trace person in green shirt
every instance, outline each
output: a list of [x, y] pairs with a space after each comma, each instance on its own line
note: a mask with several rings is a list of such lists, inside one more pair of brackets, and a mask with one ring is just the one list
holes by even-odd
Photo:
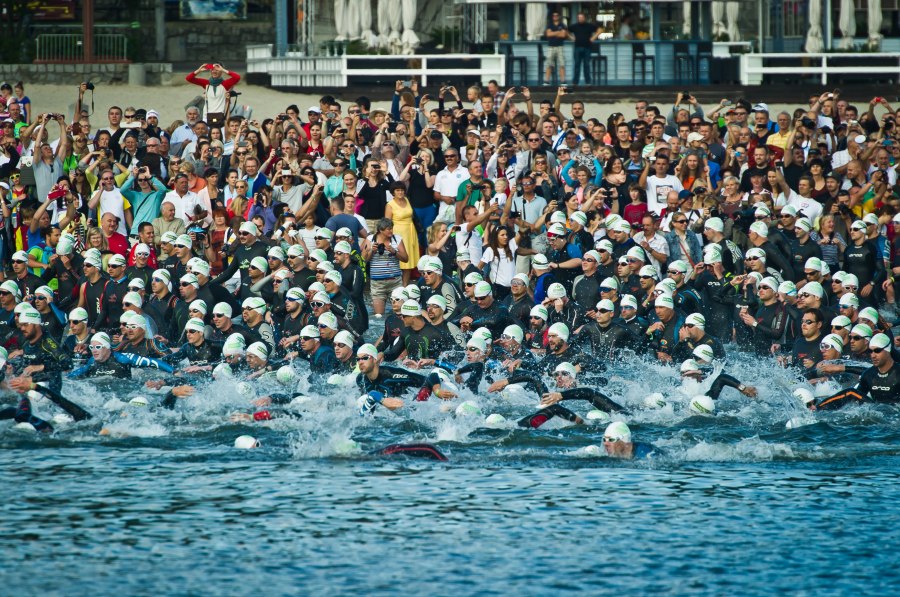
[[469, 175], [469, 179], [463, 181], [458, 187], [456, 201], [456, 222], [459, 223], [463, 221], [462, 213], [465, 206], [476, 206], [482, 197], [482, 183], [483, 179], [482, 170], [482, 163], [476, 160], [469, 163], [467, 167]]

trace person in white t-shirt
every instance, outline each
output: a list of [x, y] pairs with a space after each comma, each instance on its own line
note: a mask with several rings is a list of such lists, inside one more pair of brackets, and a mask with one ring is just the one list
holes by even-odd
[[783, 177], [783, 173], [779, 170], [777, 173], [777, 179], [786, 199], [786, 204], [795, 208], [799, 214], [801, 211], [814, 225], [823, 212], [823, 205], [810, 196], [814, 187], [814, 180], [809, 176], [805, 175], [800, 177], [797, 184], [798, 191], [791, 189]]
[[488, 247], [484, 249], [479, 265], [479, 269], [483, 270], [486, 265], [490, 265], [489, 278], [493, 286], [493, 292], [495, 299], [501, 300], [510, 294], [511, 281], [516, 274], [516, 257], [518, 248], [515, 239], [511, 238], [512, 232], [511, 228], [501, 226], [493, 229], [488, 240]]
[[462, 182], [469, 177], [467, 169], [460, 166], [460, 155], [458, 149], [450, 147], [443, 155], [447, 166], [436, 175], [434, 187], [435, 199], [440, 202], [438, 215], [435, 221], [444, 222], [451, 224], [455, 221], [455, 207], [458, 189]]
[[480, 215], [475, 206], [467, 206], [463, 208], [463, 223], [456, 228], [455, 232], [455, 236], [458, 252], [468, 250], [473, 264], [477, 264], [481, 262], [483, 251], [483, 246], [482, 235], [478, 227], [487, 221], [493, 214], [499, 214], [499, 207], [496, 205], [492, 205]]
[[110, 213], [118, 217], [118, 233], [127, 236], [133, 220], [130, 204], [117, 187], [112, 171], [106, 170], [100, 176], [100, 183], [97, 189], [90, 198], [88, 205], [90, 209], [97, 209], [99, 221], [105, 213]]
[[[666, 204], [666, 198], [669, 192], [674, 190], [679, 192], [683, 190], [683, 186], [680, 180], [674, 175], [668, 174], [669, 158], [665, 155], [656, 155], [649, 158], [638, 183], [646, 189], [648, 210], [660, 216]], [[651, 164], [654, 172], [650, 174]]]
[[[198, 194], [189, 190], [189, 179], [186, 174], [180, 173], [175, 176], [174, 190], [166, 194], [163, 201], [169, 201], [175, 206], [176, 212], [176, 217], [183, 219], [187, 227], [196, 221], [198, 223], [204, 223], [208, 226], [211, 222], [211, 216], [209, 208]], [[205, 218], [196, 219], [195, 207], [199, 207], [199, 212], [207, 211]]]

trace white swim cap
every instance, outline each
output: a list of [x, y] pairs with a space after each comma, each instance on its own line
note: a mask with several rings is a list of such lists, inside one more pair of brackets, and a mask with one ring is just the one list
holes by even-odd
[[690, 410], [695, 413], [703, 415], [714, 414], [716, 410], [715, 401], [710, 396], [704, 395], [697, 395], [690, 401]]
[[253, 449], [261, 447], [260, 441], [252, 436], [248, 435], [243, 435], [236, 438], [234, 443], [234, 447], [238, 449]]

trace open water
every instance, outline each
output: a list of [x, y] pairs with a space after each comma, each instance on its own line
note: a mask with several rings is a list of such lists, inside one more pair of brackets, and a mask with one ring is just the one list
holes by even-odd
[[[681, 387], [675, 373], [654, 365], [629, 364], [613, 374], [607, 392], [634, 411], [626, 417], [637, 440], [652, 443], [662, 454], [648, 461], [624, 462], [590, 454], [585, 447], [601, 443], [603, 425], [574, 428], [553, 422], [537, 431], [516, 429], [512, 421], [536, 408], [536, 396], [467, 396], [481, 407], [482, 416], [457, 416], [434, 401], [415, 404], [401, 415], [379, 409], [375, 417], [358, 417], [352, 387], [300, 388], [315, 399], [301, 408], [303, 417], [249, 425], [228, 422], [228, 413], [246, 409], [247, 398], [231, 380], [217, 381], [171, 411], [123, 406], [109, 400], [145, 392], [138, 381], [119, 387], [66, 381], [64, 393], [94, 412], [98, 420], [59, 426], [54, 436], [37, 436], [5, 426], [0, 430], [2, 506], [0, 536], [5, 562], [0, 578], [3, 595], [348, 595], [510, 595], [607, 594], [796, 595], [897, 594], [900, 414], [889, 407], [860, 407], [812, 416], [789, 397], [797, 382], [785, 371], [756, 367], [751, 357], [736, 357], [727, 371], [761, 389], [755, 402], [725, 390], [715, 416], [690, 416], [686, 401], [703, 387]], [[450, 458], [447, 463], [372, 456], [367, 452], [390, 442], [433, 441]], [[643, 409], [642, 398], [652, 390], [663, 391], [670, 404], [661, 410]], [[247, 432], [261, 439], [261, 449], [235, 450], [234, 438]], [[497, 430], [484, 427], [484, 415], [502, 413], [512, 422]], [[261, 395], [278, 385], [271, 379], [256, 387]], [[54, 414], [52, 405], [36, 404], [38, 414]], [[112, 436], [97, 436], [100, 425], [112, 429]]]

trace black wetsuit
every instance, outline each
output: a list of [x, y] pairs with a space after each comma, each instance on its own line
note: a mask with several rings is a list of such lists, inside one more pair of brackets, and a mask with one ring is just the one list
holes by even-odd
[[359, 389], [364, 393], [372, 391], [380, 392], [386, 396], [396, 396], [408, 390], [415, 389], [421, 389], [426, 382], [427, 376], [422, 374], [395, 367], [382, 365], [375, 379], [371, 380], [363, 373], [358, 374], [356, 382]]
[[[32, 414], [30, 398], [25, 394], [21, 394], [17, 406], [0, 409], [0, 420], [14, 419], [18, 423], [30, 423], [38, 432], [52, 432], [53, 428], [50, 423]], [[91, 415], [78, 405], [68, 400], [58, 392], [49, 388], [37, 386], [34, 391], [39, 392], [70, 415], [76, 421], [90, 419]]]
[[80, 276], [79, 272], [82, 270], [83, 258], [74, 252], [70, 257], [70, 268], [65, 268], [61, 258], [54, 259], [45, 269], [41, 277], [44, 282], [49, 282], [53, 279], [57, 279], [56, 301], [59, 308], [67, 313], [77, 302], [77, 295], [76, 290]]
[[24, 353], [22, 357], [16, 360], [15, 372], [20, 376], [25, 368], [32, 365], [44, 365], [44, 370], [30, 374], [34, 382], [47, 382], [49, 387], [56, 392], [61, 391], [62, 379], [62, 372], [71, 368], [71, 361], [66, 351], [62, 350], [57, 341], [45, 334], [44, 334], [35, 342], [24, 342], [22, 348]]
[[900, 402], [900, 363], [895, 361], [890, 369], [885, 373], [881, 373], [877, 367], [871, 366], [862, 373], [857, 384], [853, 388], [842, 391], [832, 396], [824, 398], [815, 405], [818, 410], [830, 410], [837, 409], [852, 403], [869, 400], [879, 403], [895, 404]]
[[211, 365], [221, 360], [222, 345], [218, 343], [213, 343], [205, 340], [200, 346], [196, 346], [190, 343], [183, 344], [177, 351], [166, 356], [164, 360], [169, 363], [177, 363], [184, 359], [188, 360], [191, 366], [200, 366]]
[[581, 331], [576, 337], [578, 346], [590, 349], [591, 353], [598, 357], [609, 358], [623, 349], [637, 350], [639, 346], [639, 338], [635, 337], [631, 330], [618, 321], [614, 320], [605, 327], [600, 326], [596, 321], [592, 321], [584, 326]]

